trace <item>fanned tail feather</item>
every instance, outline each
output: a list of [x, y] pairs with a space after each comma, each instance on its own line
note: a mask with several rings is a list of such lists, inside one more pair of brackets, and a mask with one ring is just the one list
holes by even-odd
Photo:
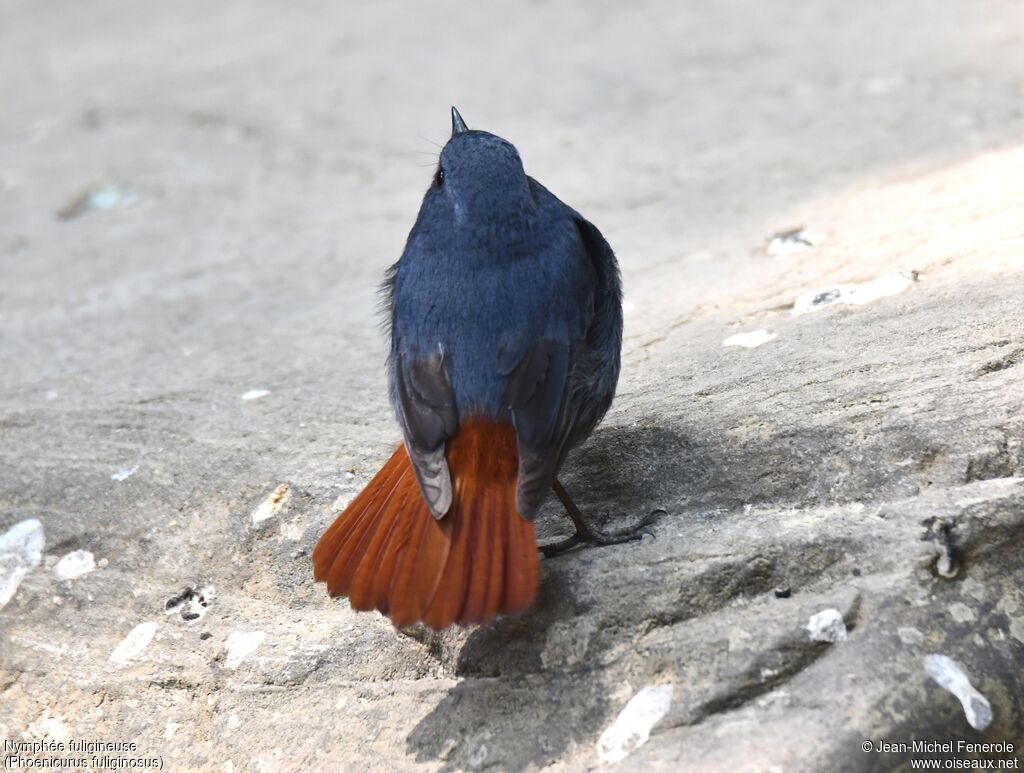
[[437, 521], [423, 500], [405, 446], [399, 447], [385, 465], [322, 536], [312, 555], [315, 579], [326, 583], [331, 596], [348, 596], [354, 610], [378, 609], [400, 627], [421, 621], [434, 628], [488, 621], [498, 614], [514, 614], [527, 608], [535, 597], [539, 581], [539, 562], [533, 524], [520, 517], [515, 505], [518, 467], [515, 432], [511, 424], [470, 418], [447, 443], [446, 454], [453, 481], [453, 503], [448, 513]]

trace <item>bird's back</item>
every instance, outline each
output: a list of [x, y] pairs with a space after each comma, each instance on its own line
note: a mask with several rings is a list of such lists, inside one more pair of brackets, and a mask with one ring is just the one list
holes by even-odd
[[480, 238], [442, 241], [430, 228], [412, 234], [397, 268], [392, 290], [392, 354], [405, 353], [418, 358], [442, 348], [459, 415], [479, 413], [495, 418], [501, 411], [500, 400], [508, 379], [499, 362], [520, 357], [532, 343], [546, 338], [570, 344], [584, 339], [591, 319], [592, 272], [570, 210], [548, 193], [527, 225], [505, 233], [484, 234]]

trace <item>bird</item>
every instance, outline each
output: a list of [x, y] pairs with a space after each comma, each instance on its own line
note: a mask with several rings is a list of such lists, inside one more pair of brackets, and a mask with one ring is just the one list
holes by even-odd
[[[314, 580], [326, 583], [330, 596], [348, 596], [352, 609], [381, 611], [399, 628], [421, 622], [434, 629], [488, 622], [497, 616], [521, 613], [531, 605], [539, 588], [539, 555], [554, 556], [583, 543], [615, 544], [641, 538], [648, 524], [613, 534], [591, 528], [557, 477], [569, 451], [590, 435], [611, 406], [619, 377], [623, 327], [621, 278], [615, 253], [595, 226], [528, 175], [513, 144], [489, 132], [469, 129], [456, 107], [451, 107], [452, 129], [400, 259], [388, 270], [382, 289], [390, 346], [387, 368], [391, 402], [404, 442], [320, 538], [312, 556]], [[573, 537], [538, 549], [533, 522], [548, 492], [554, 491], [577, 528]]]

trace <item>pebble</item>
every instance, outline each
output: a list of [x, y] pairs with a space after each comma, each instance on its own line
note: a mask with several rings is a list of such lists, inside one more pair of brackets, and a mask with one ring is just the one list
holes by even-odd
[[96, 566], [93, 554], [86, 550], [76, 550], [65, 555], [55, 564], [52, 570], [54, 578], [58, 581], [69, 581], [78, 578], [95, 570]]
[[251, 513], [251, 521], [255, 525], [271, 518], [279, 513], [284, 507], [288, 499], [290, 488], [287, 483], [282, 483], [276, 487], [274, 491]]
[[225, 666], [229, 669], [235, 670], [246, 657], [255, 651], [263, 642], [267, 635], [265, 631], [253, 631], [247, 632], [235, 631], [230, 633], [225, 642], [224, 648], [225, 654]]
[[671, 706], [673, 689], [669, 684], [646, 686], [636, 693], [628, 702], [613, 722], [601, 735], [597, 743], [597, 753], [602, 763], [613, 763], [621, 760], [648, 741], [652, 729], [668, 712]]
[[993, 715], [989, 701], [973, 687], [969, 678], [960, 666], [950, 658], [941, 654], [930, 654], [924, 658], [924, 669], [939, 685], [959, 699], [963, 707], [968, 723], [977, 730], [984, 730], [992, 723]]
[[148, 621], [136, 625], [111, 653], [109, 660], [114, 663], [123, 664], [132, 660], [142, 653], [153, 639], [157, 629], [157, 622]]
[[726, 347], [738, 346], [749, 349], [754, 348], [777, 338], [778, 333], [770, 333], [762, 328], [751, 332], [734, 334], [723, 340], [722, 345]]
[[778, 232], [769, 237], [767, 248], [768, 254], [775, 257], [794, 254], [806, 251], [825, 241], [822, 234], [808, 232], [803, 226]]
[[811, 640], [832, 643], [836, 643], [843, 640], [847, 637], [847, 630], [841, 613], [836, 608], [827, 608], [810, 617], [805, 627], [809, 634]]
[[916, 272], [893, 272], [867, 282], [854, 284], [840, 284], [813, 290], [798, 297], [792, 309], [792, 315], [800, 315], [818, 311], [827, 306], [839, 303], [854, 305], [861, 305], [903, 292], [914, 284], [917, 278]]
[[14, 525], [0, 536], [0, 610], [13, 598], [25, 576], [41, 563], [45, 540], [42, 524], [38, 519], [27, 519]]

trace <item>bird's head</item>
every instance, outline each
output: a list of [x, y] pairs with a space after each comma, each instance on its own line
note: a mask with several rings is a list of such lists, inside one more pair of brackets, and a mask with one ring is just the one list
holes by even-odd
[[516, 148], [509, 142], [488, 132], [468, 129], [457, 109], [452, 107], [452, 135], [440, 154], [439, 162], [428, 196], [436, 205], [451, 209], [457, 223], [476, 223], [489, 218], [503, 218], [519, 214], [526, 216], [534, 207], [528, 179]]

